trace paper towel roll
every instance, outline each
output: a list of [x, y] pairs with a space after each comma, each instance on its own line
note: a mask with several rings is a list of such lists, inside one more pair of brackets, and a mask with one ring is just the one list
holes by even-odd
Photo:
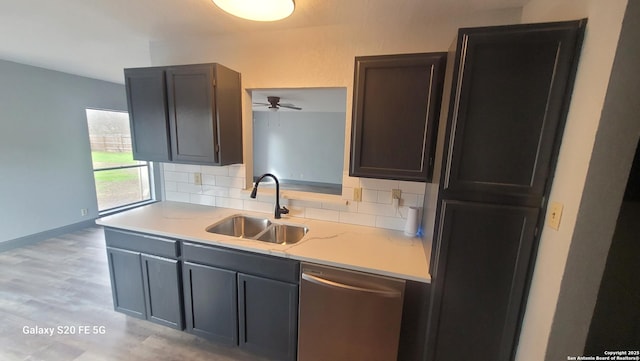
[[405, 235], [410, 236], [416, 236], [418, 230], [420, 215], [420, 207], [409, 207], [404, 231]]

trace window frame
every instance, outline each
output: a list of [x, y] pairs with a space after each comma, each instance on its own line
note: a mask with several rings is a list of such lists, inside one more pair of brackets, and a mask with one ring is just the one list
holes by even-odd
[[[133, 159], [138, 163], [134, 164], [122, 165], [108, 167], [94, 168], [93, 165], [93, 157], [91, 157], [92, 161], [92, 166], [94, 185], [96, 188], [96, 200], [99, 216], [103, 216], [120, 212], [142, 206], [148, 204], [157, 202], [156, 195], [156, 188], [154, 163], [150, 161]], [[139, 168], [142, 168], [147, 167], [147, 175], [149, 191], [149, 197], [146, 199], [112, 207], [101, 210], [98, 200], [99, 195], [96, 184], [96, 172], [120, 170]], [[128, 122], [131, 127], [131, 120], [127, 111], [106, 109], [90, 108], [86, 108], [85, 112], [87, 120], [89, 122], [88, 111], [97, 111], [119, 113], [127, 114]], [[91, 136], [89, 129], [88, 130], [88, 135]], [[90, 146], [90, 152], [94, 151]], [[133, 151], [130, 152], [133, 156]]]

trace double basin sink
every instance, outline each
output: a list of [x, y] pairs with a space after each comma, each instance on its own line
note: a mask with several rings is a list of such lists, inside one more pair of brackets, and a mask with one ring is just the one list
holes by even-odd
[[293, 244], [298, 242], [308, 231], [307, 227], [287, 224], [272, 223], [269, 219], [239, 215], [233, 215], [219, 222], [207, 227], [206, 231], [211, 233], [224, 235], [272, 243], [283, 244]]

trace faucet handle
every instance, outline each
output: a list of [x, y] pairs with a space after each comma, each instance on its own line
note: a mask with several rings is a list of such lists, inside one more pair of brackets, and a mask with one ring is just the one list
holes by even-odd
[[289, 210], [284, 206], [280, 208], [280, 213], [283, 214], [288, 214], [289, 212]]

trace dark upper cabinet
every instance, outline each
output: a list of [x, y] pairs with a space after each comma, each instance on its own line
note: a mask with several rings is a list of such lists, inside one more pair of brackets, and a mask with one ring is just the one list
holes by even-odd
[[413, 54], [356, 57], [351, 140], [350, 176], [415, 181], [431, 181], [434, 151], [436, 140], [446, 57], [446, 53], [421, 53]]
[[432, 308], [429, 333], [431, 340], [427, 350], [432, 352], [430, 360], [465, 360], [471, 355], [478, 360], [509, 360], [515, 343], [515, 334], [525, 282], [525, 277], [533, 247], [534, 234], [538, 215], [538, 208], [493, 205], [473, 202], [443, 201], [440, 221], [441, 228], [438, 253], [439, 257], [433, 275], [433, 287], [437, 293]]
[[514, 359], [537, 247], [539, 230], [544, 220], [546, 197], [550, 189], [576, 69], [581, 41], [586, 21], [562, 22], [461, 29], [449, 59], [456, 59], [447, 70], [446, 83], [451, 85], [451, 94], [442, 105], [448, 112], [431, 259], [432, 288], [426, 349], [428, 361], [450, 361], [473, 357], [480, 360], [508, 361]]
[[241, 78], [240, 74], [219, 64], [199, 64], [162, 67], [125, 69], [125, 77], [134, 148], [134, 159], [213, 165], [226, 165], [242, 162]]
[[168, 118], [166, 102], [165, 74], [163, 69], [157, 68], [144, 68], [142, 69], [128, 69], [124, 71], [131, 130], [133, 155], [135, 159], [166, 162], [170, 161]]
[[573, 81], [574, 64], [578, 54], [580, 32], [577, 27], [566, 23], [462, 29], [457, 43], [453, 89], [449, 111], [448, 149], [445, 149], [446, 165], [441, 186], [446, 195], [451, 193], [466, 197], [480, 194], [507, 197], [516, 203], [542, 198], [552, 165], [556, 136], [560, 138], [570, 98], [569, 94]]

